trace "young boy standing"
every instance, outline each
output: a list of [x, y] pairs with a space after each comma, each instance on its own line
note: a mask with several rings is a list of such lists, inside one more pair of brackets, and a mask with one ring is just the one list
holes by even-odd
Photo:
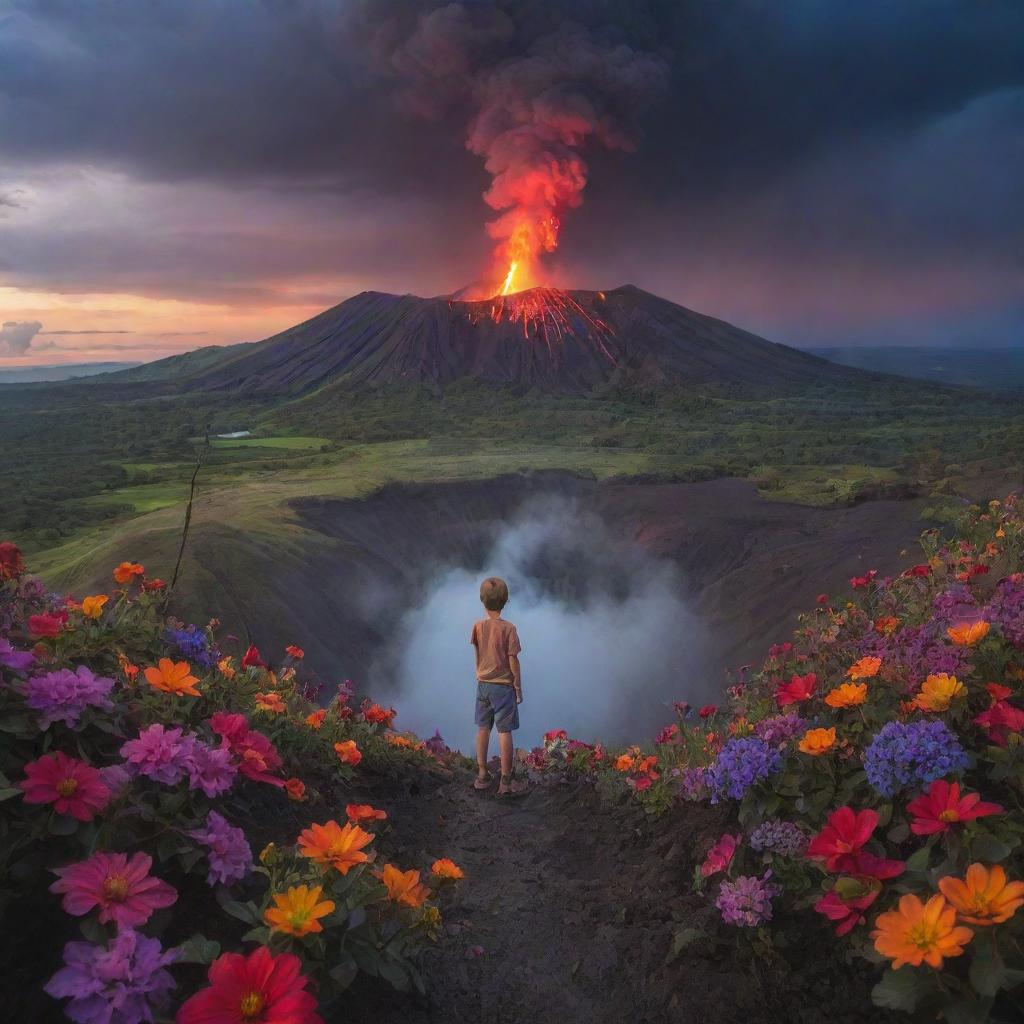
[[518, 658], [521, 648], [516, 626], [500, 617], [509, 597], [508, 585], [500, 578], [491, 577], [484, 580], [480, 588], [480, 598], [487, 616], [473, 624], [470, 642], [475, 647], [477, 687], [475, 720], [478, 728], [476, 745], [478, 776], [474, 783], [475, 788], [483, 790], [489, 787], [492, 780], [487, 768], [487, 756], [491, 728], [497, 726], [501, 772], [498, 796], [517, 795], [526, 791], [526, 783], [512, 778], [513, 744], [512, 731], [519, 728], [518, 704], [523, 700], [520, 665]]

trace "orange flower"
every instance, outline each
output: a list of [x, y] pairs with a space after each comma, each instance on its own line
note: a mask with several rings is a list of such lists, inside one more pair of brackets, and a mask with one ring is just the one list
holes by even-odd
[[255, 701], [256, 707], [260, 710], [278, 714], [287, 710], [286, 706], [278, 693], [261, 693], [257, 692], [255, 695]]
[[124, 561], [117, 566], [113, 571], [113, 577], [117, 583], [124, 585], [129, 584], [133, 581], [134, 577], [143, 575], [145, 570], [141, 564]]
[[320, 709], [307, 716], [305, 720], [307, 725], [314, 730], [318, 730], [321, 728], [327, 713], [325, 709]]
[[868, 656], [860, 659], [851, 666], [848, 671], [849, 677], [854, 680], [871, 678], [877, 675], [880, 669], [882, 663], [881, 658], [873, 656]]
[[335, 743], [334, 748], [341, 763], [350, 765], [354, 767], [359, 764], [362, 759], [362, 754], [354, 740], [347, 740], [347, 741]]
[[395, 733], [386, 733], [384, 736], [385, 741], [390, 745], [401, 748], [418, 749], [418, 744], [412, 739], [404, 735]]
[[420, 873], [416, 870], [402, 871], [391, 864], [386, 864], [378, 876], [387, 889], [388, 898], [395, 902], [401, 903], [413, 908], [419, 907], [429, 896], [429, 889], [420, 883]]
[[361, 850], [373, 840], [372, 834], [350, 823], [341, 828], [336, 821], [332, 820], [322, 825], [314, 824], [300, 833], [298, 840], [299, 853], [326, 869], [330, 865], [344, 875], [352, 868], [369, 860], [369, 856]]
[[866, 701], [868, 688], [866, 683], [856, 683], [848, 682], [842, 684], [827, 694], [824, 699], [826, 704], [834, 708], [842, 708], [858, 706]]
[[614, 762], [614, 767], [616, 771], [625, 773], [632, 771], [634, 764], [634, 756], [628, 753], [625, 753], [616, 758]]
[[217, 666], [222, 675], [226, 678], [230, 680], [234, 679], [236, 675], [236, 671], [233, 665], [233, 659], [227, 655], [219, 661]]
[[891, 616], [885, 616], [874, 621], [874, 626], [877, 631], [884, 635], [889, 635], [894, 632], [901, 622], [898, 618]]
[[264, 915], [264, 919], [272, 931], [281, 932], [298, 937], [323, 931], [319, 919], [335, 911], [335, 903], [330, 900], [320, 901], [322, 886], [310, 888], [306, 884], [294, 887], [290, 887], [284, 894], [273, 894], [274, 907], [268, 908]]
[[974, 937], [970, 929], [956, 925], [956, 909], [948, 903], [943, 895], [935, 894], [924, 905], [916, 895], [908, 894], [900, 898], [898, 908], [879, 915], [876, 921], [876, 928], [871, 934], [877, 952], [893, 961], [893, 968], [897, 969], [907, 964], [917, 967], [924, 963], [934, 968], [942, 968], [944, 958], [962, 955], [964, 946]]
[[980, 642], [988, 633], [991, 625], [986, 621], [980, 620], [975, 622], [962, 622], [948, 628], [946, 633], [956, 646], [972, 646]]
[[957, 911], [961, 921], [983, 927], [1006, 922], [1024, 903], [1024, 881], [1008, 882], [1003, 868], [999, 864], [987, 869], [983, 864], [975, 863], [969, 866], [963, 880], [950, 876], [942, 878], [938, 883], [939, 889]]
[[432, 865], [431, 870], [432, 874], [438, 878], [455, 880], [464, 878], [464, 872], [454, 862], [447, 858], [437, 859]]
[[836, 744], [836, 728], [815, 728], [807, 731], [798, 744], [799, 750], [812, 756], [819, 756], [829, 751]]
[[140, 670], [139, 666], [135, 665], [129, 661], [124, 654], [119, 654], [119, 664], [122, 671], [125, 676], [130, 682], [134, 682], [138, 675]]
[[100, 618], [103, 612], [103, 606], [108, 602], [109, 598], [107, 595], [94, 595], [83, 598], [81, 609], [84, 616], [96, 620]]
[[305, 799], [305, 785], [303, 781], [295, 777], [293, 777], [287, 780], [284, 787], [290, 799], [297, 801], [301, 801]]
[[149, 667], [145, 669], [145, 676], [150, 685], [160, 691], [177, 695], [201, 696], [196, 687], [198, 679], [190, 674], [190, 665], [185, 661], [175, 663], [169, 658], [161, 658], [157, 667]]
[[304, 658], [304, 649], [294, 645], [290, 645], [286, 647], [286, 654], [297, 660], [300, 660]]
[[358, 822], [370, 820], [386, 820], [387, 814], [384, 810], [377, 809], [367, 804], [350, 804], [346, 806], [346, 814], [350, 821], [354, 822]]
[[953, 676], [943, 673], [928, 676], [922, 685], [919, 693], [915, 699], [915, 704], [919, 709], [932, 712], [941, 712], [947, 710], [954, 699], [964, 697], [967, 692], [967, 688]]

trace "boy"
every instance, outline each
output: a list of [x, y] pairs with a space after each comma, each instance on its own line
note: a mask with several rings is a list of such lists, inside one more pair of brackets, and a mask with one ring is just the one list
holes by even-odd
[[526, 791], [526, 783], [512, 778], [513, 745], [512, 731], [519, 728], [518, 704], [523, 700], [519, 655], [521, 647], [515, 625], [501, 618], [501, 612], [509, 598], [508, 585], [501, 578], [491, 577], [484, 580], [480, 588], [480, 599], [486, 611], [486, 617], [473, 625], [470, 642], [475, 647], [477, 690], [475, 721], [478, 727], [476, 747], [479, 774], [473, 785], [476, 789], [483, 790], [489, 787], [492, 780], [487, 768], [487, 755], [491, 727], [496, 726], [498, 731], [501, 774], [498, 796], [518, 795]]

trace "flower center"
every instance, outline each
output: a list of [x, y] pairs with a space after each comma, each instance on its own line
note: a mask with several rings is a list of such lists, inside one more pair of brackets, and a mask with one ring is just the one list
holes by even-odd
[[255, 991], [251, 991], [242, 998], [240, 1005], [240, 1011], [243, 1018], [250, 1019], [254, 1018], [261, 1013], [265, 1005], [265, 1001], [261, 993]]
[[935, 927], [923, 922], [921, 922], [911, 927], [908, 933], [908, 941], [922, 951], [927, 951], [933, 948], [937, 937]]
[[958, 811], [954, 809], [948, 809], [941, 812], [939, 816], [939, 820], [946, 823], [959, 821], [960, 817]]
[[109, 875], [104, 881], [103, 886], [103, 892], [104, 896], [108, 901], [115, 902], [121, 902], [126, 898], [129, 892], [129, 884], [125, 875]]
[[69, 797], [78, 789], [78, 782], [75, 778], [69, 777], [63, 779], [58, 783], [56, 788], [58, 793], [64, 797]]

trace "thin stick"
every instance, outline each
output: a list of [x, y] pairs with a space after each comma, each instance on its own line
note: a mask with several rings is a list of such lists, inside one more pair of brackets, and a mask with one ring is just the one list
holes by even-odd
[[197, 452], [195, 468], [191, 478], [189, 496], [187, 504], [179, 550], [171, 582], [167, 594], [168, 601], [173, 592], [178, 578], [185, 548], [190, 525], [197, 478], [202, 464], [202, 455]]

